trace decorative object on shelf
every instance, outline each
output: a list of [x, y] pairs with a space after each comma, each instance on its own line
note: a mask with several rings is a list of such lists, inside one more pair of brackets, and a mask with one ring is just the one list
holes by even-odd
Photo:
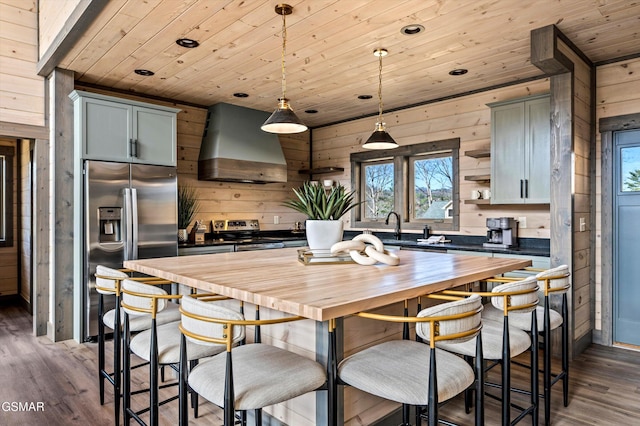
[[178, 185], [178, 242], [186, 242], [188, 238], [187, 228], [195, 216], [199, 208], [196, 189], [189, 185]]
[[378, 120], [374, 131], [367, 141], [364, 143], [363, 148], [370, 149], [391, 149], [399, 147], [395, 141], [386, 131], [385, 124], [383, 121], [382, 113], [383, 109], [382, 96], [382, 57], [387, 55], [388, 53], [387, 49], [379, 48], [374, 50], [374, 56], [379, 57], [379, 86], [378, 91], [379, 109]]
[[276, 13], [282, 16], [282, 53], [281, 58], [282, 90], [282, 94], [278, 101], [278, 106], [274, 112], [264, 123], [261, 127], [263, 131], [272, 133], [285, 134], [298, 133], [306, 131], [307, 127], [296, 115], [290, 106], [289, 101], [286, 97], [286, 76], [285, 67], [286, 39], [287, 35], [286, 30], [286, 16], [292, 13], [293, 7], [287, 4], [278, 4], [275, 8]]
[[[334, 256], [340, 256], [346, 253], [357, 263], [363, 265], [373, 265], [379, 262], [392, 266], [397, 266], [400, 262], [399, 256], [384, 249], [384, 245], [380, 239], [373, 235], [369, 234], [361, 234], [356, 236], [350, 241], [342, 241], [334, 244], [331, 248], [331, 254]], [[364, 244], [369, 242], [371, 245]]]
[[283, 205], [304, 214], [308, 217], [305, 224], [307, 240], [310, 250], [317, 252], [323, 251], [328, 253], [333, 244], [342, 240], [343, 232], [343, 222], [339, 219], [353, 208], [360, 204], [360, 202], [354, 202], [355, 191], [348, 192], [344, 186], [339, 183], [329, 188], [325, 188], [321, 183], [305, 182], [302, 187], [293, 189], [295, 198], [285, 201]]

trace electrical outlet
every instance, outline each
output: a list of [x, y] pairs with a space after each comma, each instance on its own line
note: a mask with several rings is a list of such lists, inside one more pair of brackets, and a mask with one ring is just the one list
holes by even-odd
[[280, 223], [280, 219], [278, 215], [274, 215], [273, 219], [273, 223], [276, 224], [276, 225]]
[[522, 229], [527, 228], [527, 218], [525, 217], [518, 217], [518, 227]]
[[584, 217], [580, 217], [579, 220], [579, 232], [585, 232], [586, 230], [586, 222]]

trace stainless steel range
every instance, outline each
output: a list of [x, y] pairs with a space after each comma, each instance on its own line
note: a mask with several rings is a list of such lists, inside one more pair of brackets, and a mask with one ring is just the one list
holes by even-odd
[[214, 239], [221, 242], [228, 242], [236, 244], [236, 251], [242, 251], [259, 250], [281, 248], [285, 247], [281, 237], [268, 237], [260, 235], [259, 221], [256, 219], [243, 219], [239, 220], [213, 220], [211, 224]]

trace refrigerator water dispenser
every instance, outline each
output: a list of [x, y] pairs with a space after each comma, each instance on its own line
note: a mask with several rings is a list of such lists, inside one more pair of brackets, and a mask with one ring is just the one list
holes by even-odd
[[99, 243], [116, 242], [122, 242], [121, 231], [122, 226], [121, 213], [122, 208], [116, 207], [98, 207], [99, 233]]

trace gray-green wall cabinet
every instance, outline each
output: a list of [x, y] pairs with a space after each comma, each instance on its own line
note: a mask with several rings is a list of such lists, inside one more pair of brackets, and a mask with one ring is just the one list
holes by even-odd
[[80, 136], [81, 144], [76, 148], [81, 149], [80, 157], [84, 159], [126, 162], [157, 165], [176, 166], [177, 150], [176, 146], [178, 109], [132, 101], [81, 91], [73, 91], [70, 96], [74, 102], [75, 126], [76, 135]]
[[491, 204], [548, 204], [550, 200], [550, 100], [549, 95], [538, 95], [524, 99], [488, 104], [491, 108]]

